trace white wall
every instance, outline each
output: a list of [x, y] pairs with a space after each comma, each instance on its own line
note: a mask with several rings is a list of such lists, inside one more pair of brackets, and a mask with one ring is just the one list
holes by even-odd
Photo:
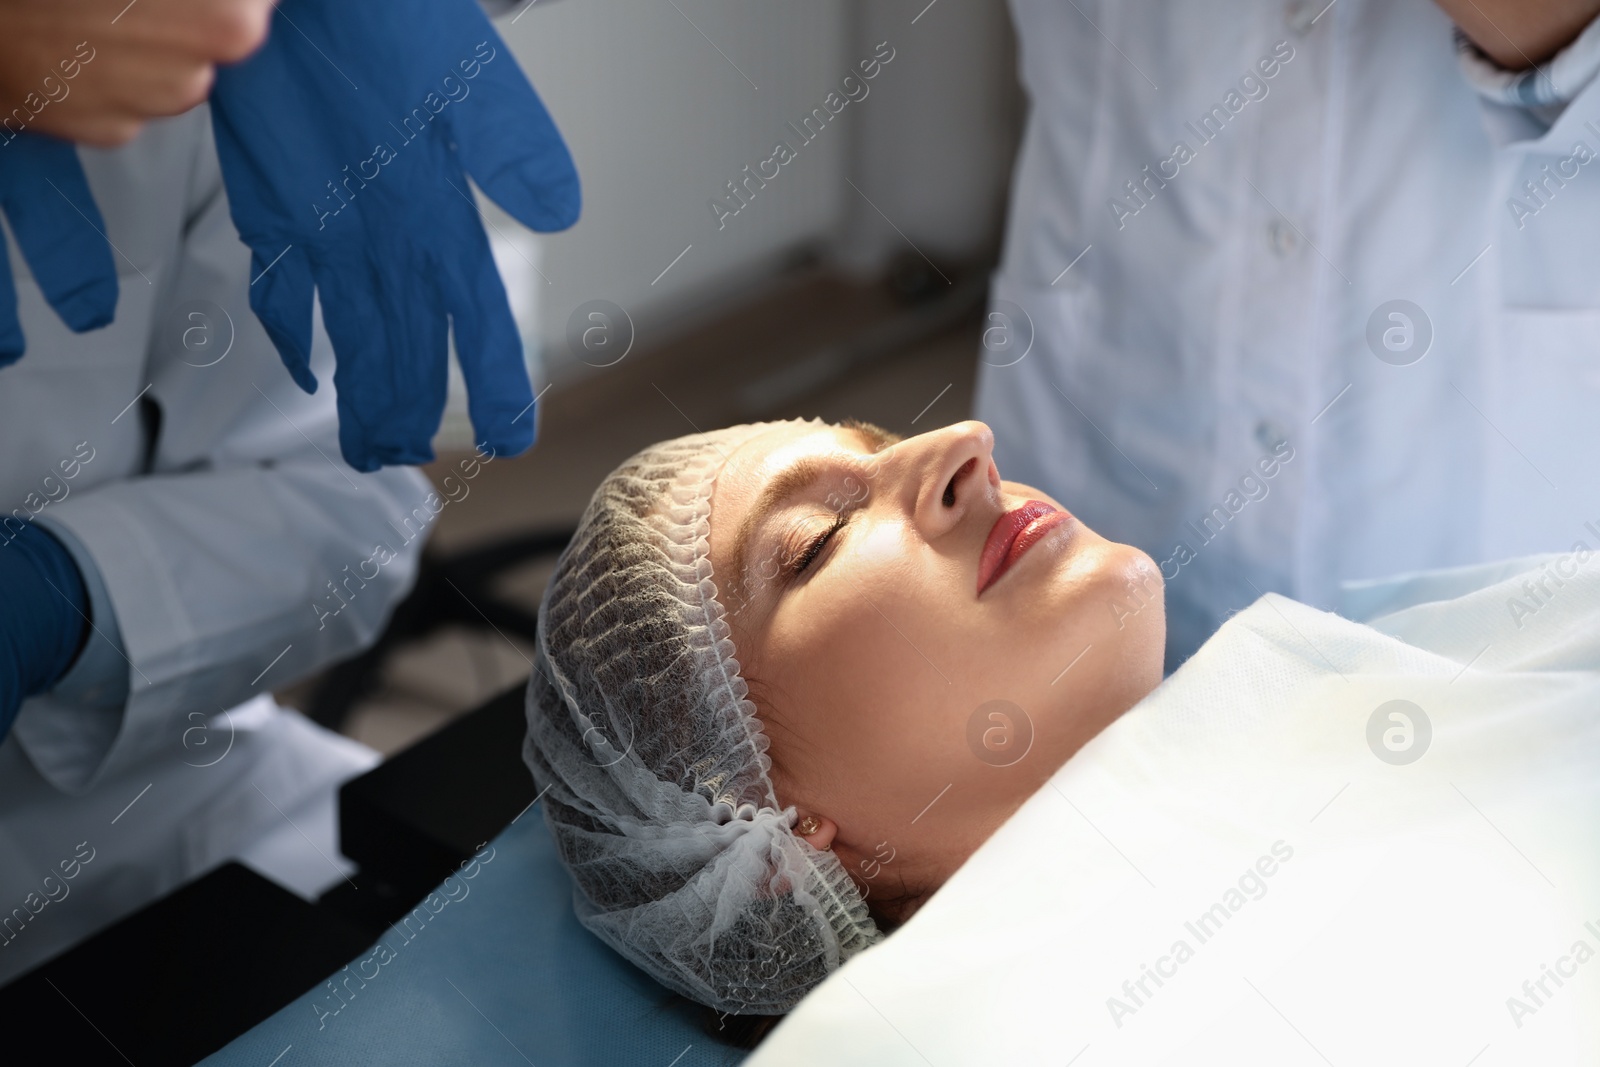
[[884, 39], [893, 42], [898, 55], [854, 125], [849, 177], [871, 203], [850, 189], [846, 216], [834, 248], [840, 265], [866, 275], [881, 271], [888, 257], [908, 248], [908, 240], [933, 260], [962, 262], [981, 258], [996, 251], [1022, 116], [1023, 101], [1015, 70], [1015, 42], [1004, 0], [863, 0], [850, 6], [850, 36], [857, 51]]
[[[492, 244], [536, 368], [536, 386], [586, 371], [568, 350], [567, 320], [582, 303], [602, 298], [627, 309], [642, 345], [763, 282], [799, 247], [819, 249], [844, 269], [871, 276], [910, 241], [941, 262], [972, 260], [990, 252], [998, 236], [1020, 115], [1009, 16], [1001, 0], [805, 0], [795, 3], [724, 0], [542, 0], [496, 23], [567, 138], [580, 172], [585, 200], [581, 221], [564, 233], [535, 238], [486, 203]], [[785, 126], [812, 112], [884, 40], [896, 56], [814, 141], [804, 144]], [[798, 157], [720, 229], [708, 204], [743, 167], [766, 160], [780, 138], [796, 148]], [[452, 400], [439, 446], [469, 442], [464, 391], [452, 364]]]
[[[855, 58], [845, 56], [846, 26], [843, 0], [808, 0], [803, 4], [750, 4], [721, 0], [545, 0], [499, 27], [561, 128], [577, 163], [584, 189], [584, 215], [572, 230], [541, 239], [538, 335], [543, 339], [547, 369], [560, 375], [569, 359], [565, 337], [568, 315], [580, 304], [600, 297], [626, 308], [644, 337], [689, 307], [709, 302], [766, 272], [786, 250], [830, 235], [842, 214], [847, 131], [837, 122], [804, 148], [784, 126], [821, 104]], [[767, 159], [779, 138], [795, 144], [798, 157], [719, 230], [707, 202], [745, 167]], [[657, 282], [656, 277], [690, 245], [689, 251]]]

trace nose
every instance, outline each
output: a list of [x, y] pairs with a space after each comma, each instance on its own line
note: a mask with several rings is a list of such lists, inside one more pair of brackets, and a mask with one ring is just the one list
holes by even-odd
[[929, 542], [955, 528], [970, 511], [994, 499], [998, 491], [998, 475], [993, 466], [994, 435], [990, 428], [982, 422], [969, 420], [911, 438], [896, 446], [906, 454], [906, 502], [920, 531]]

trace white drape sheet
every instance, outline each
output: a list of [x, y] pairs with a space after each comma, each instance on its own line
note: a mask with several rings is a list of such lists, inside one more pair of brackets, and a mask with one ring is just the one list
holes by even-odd
[[1585, 552], [1421, 575], [1346, 590], [1345, 610], [1362, 624], [1270, 594], [1229, 620], [1187, 665], [1060, 769], [905, 927], [843, 968], [799, 1006], [749, 1063], [908, 1064], [1335, 1064], [1571, 1064], [1600, 1062], [1600, 560]]

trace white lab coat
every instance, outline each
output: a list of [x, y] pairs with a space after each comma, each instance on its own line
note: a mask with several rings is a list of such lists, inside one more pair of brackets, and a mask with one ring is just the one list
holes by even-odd
[[[1031, 112], [1016, 169], [1005, 253], [996, 280], [975, 412], [995, 429], [1000, 470], [1048, 491], [1101, 533], [1148, 550], [1167, 576], [1170, 667], [1193, 651], [1226, 615], [1271, 590], [1327, 609], [1342, 581], [1567, 548], [1600, 521], [1600, 161], [1571, 165], [1532, 202], [1521, 184], [1573, 154], [1576, 142], [1600, 153], [1600, 84], [1584, 87], [1547, 130], [1552, 114], [1487, 102], [1462, 75], [1447, 18], [1428, 0], [1309, 0], [1303, 3], [1011, 0]], [[1412, 301], [1431, 322], [1432, 343], [1419, 360], [1421, 325], [1381, 315], [1369, 346], [1369, 319], [1389, 300]], [[1513, 193], [1540, 208], [1532, 218], [1509, 207]], [[1214, 104], [1224, 113], [1196, 134]], [[1278, 58], [1272, 78], [1257, 65]]]
[[[331, 801], [337, 783], [377, 761], [374, 752], [275, 706], [267, 693], [372, 641], [413, 579], [423, 537], [404, 540], [405, 521], [428, 493], [424, 478], [410, 469], [358, 474], [340, 460], [329, 347], [318, 325], [315, 365], [323, 388], [310, 397], [293, 385], [247, 302], [250, 258], [229, 217], [205, 107], [155, 124], [123, 149], [79, 151], [116, 257], [121, 290], [114, 323], [100, 331], [74, 336], [53, 315], [12, 244], [26, 356], [0, 372], [0, 513], [33, 512], [79, 556], [90, 589], [96, 632], [56, 692], [27, 701], [0, 751], [0, 981], [6, 980], [229, 856], [244, 854], [304, 893], [339, 880]], [[380, 540], [400, 551], [371, 581], [349, 580]], [[334, 614], [329, 582], [339, 582], [349, 604]]]

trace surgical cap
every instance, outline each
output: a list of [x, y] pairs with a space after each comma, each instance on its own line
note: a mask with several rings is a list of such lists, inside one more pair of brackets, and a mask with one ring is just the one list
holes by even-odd
[[768, 1015], [786, 1012], [844, 961], [880, 938], [862, 896], [833, 852], [815, 849], [794, 832], [795, 808], [779, 808], [770, 774], [767, 737], [747, 693], [709, 557], [711, 494], [726, 458], [745, 441], [780, 424], [766, 423], [686, 436], [650, 447], [622, 463], [598, 488], [554, 571], [541, 605], [537, 654], [527, 698], [528, 735], [523, 748], [560, 854], [573, 879], [576, 914], [587, 928], [665, 986], [719, 1011]]

